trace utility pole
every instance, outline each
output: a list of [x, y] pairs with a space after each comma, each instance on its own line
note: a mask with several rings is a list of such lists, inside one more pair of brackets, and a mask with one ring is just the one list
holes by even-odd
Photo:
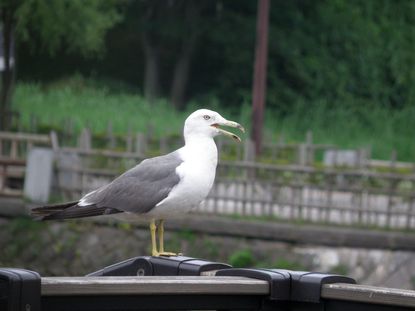
[[258, 0], [257, 22], [256, 37], [255, 62], [254, 67], [253, 87], [252, 106], [252, 122], [251, 139], [255, 144], [255, 155], [259, 155], [261, 151], [262, 137], [262, 129], [263, 125], [266, 87], [267, 65], [268, 39], [269, 9], [270, 4], [269, 0]]

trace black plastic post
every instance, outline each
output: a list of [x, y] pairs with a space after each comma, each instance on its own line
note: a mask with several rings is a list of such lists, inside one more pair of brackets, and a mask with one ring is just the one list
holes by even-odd
[[[321, 289], [324, 284], [341, 283], [347, 283], [354, 284], [357, 282], [352, 278], [340, 275], [330, 274], [315, 272], [289, 271], [291, 278], [291, 301], [318, 303], [322, 302], [321, 301]], [[280, 270], [272, 270], [275, 271], [282, 271]]]
[[234, 269], [226, 269], [220, 270], [215, 274], [218, 276], [236, 276], [252, 278], [263, 280], [267, 281], [270, 285], [270, 299], [273, 300], [287, 301], [290, 300], [290, 286], [291, 278], [290, 274], [286, 271], [277, 271], [261, 269], [232, 268]]
[[28, 270], [12, 268], [0, 268], [0, 310], [5, 311], [41, 311], [41, 281], [40, 275], [36, 272]]
[[231, 268], [230, 265], [182, 256], [176, 256], [166, 257], [162, 256], [158, 257], [140, 256], [123, 261], [89, 274], [86, 276], [169, 276], [175, 276], [180, 275], [197, 276], [210, 271]]

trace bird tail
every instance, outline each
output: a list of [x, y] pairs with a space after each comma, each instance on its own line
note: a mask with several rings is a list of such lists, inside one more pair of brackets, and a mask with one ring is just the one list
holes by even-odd
[[52, 205], [38, 207], [31, 209], [31, 216], [38, 220], [47, 220], [68, 219], [88, 217], [118, 213], [123, 212], [114, 208], [99, 207], [94, 204], [83, 206], [78, 205], [79, 201], [65, 203]]

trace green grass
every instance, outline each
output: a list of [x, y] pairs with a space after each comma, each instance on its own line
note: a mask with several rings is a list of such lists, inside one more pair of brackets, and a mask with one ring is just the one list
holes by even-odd
[[[299, 104], [296, 110], [284, 119], [275, 121], [273, 126], [268, 126], [274, 134], [279, 134], [284, 133], [288, 140], [297, 141], [304, 141], [306, 131], [310, 128], [313, 132], [313, 138], [316, 143], [327, 144], [334, 144], [343, 148], [353, 148], [370, 147], [373, 157], [377, 159], [389, 159], [393, 150], [397, 150], [397, 156], [399, 161], [415, 161], [415, 128], [414, 124], [415, 116], [415, 106], [410, 107], [406, 107], [400, 110], [393, 110], [380, 107], [374, 108], [365, 107], [363, 104], [358, 108], [351, 109], [338, 104], [336, 109], [330, 108], [324, 103], [320, 104], [318, 109], [308, 109], [306, 104]], [[270, 125], [272, 116], [268, 116], [267, 125]]]
[[[129, 128], [134, 131], [146, 132], [151, 125], [155, 137], [162, 135], [176, 135], [181, 133], [184, 119], [192, 111], [199, 108], [208, 108], [219, 111], [226, 117], [242, 123], [250, 131], [250, 104], [241, 104], [241, 109], [233, 109], [221, 106], [216, 98], [205, 98], [189, 104], [187, 110], [178, 112], [171, 107], [166, 100], [160, 100], [151, 105], [130, 89], [121, 87], [117, 92], [113, 87], [77, 76], [46, 85], [31, 83], [17, 83], [13, 108], [20, 113], [23, 131], [30, 128], [31, 116], [36, 116], [42, 128], [46, 131], [51, 128], [62, 129], [67, 119], [72, 118], [75, 132], [88, 125], [95, 133], [106, 133], [108, 122], [111, 122], [115, 133], [125, 133]], [[343, 148], [356, 148], [370, 146], [374, 158], [388, 159], [394, 148], [398, 153], [398, 161], [413, 161], [415, 157], [415, 107], [407, 107], [400, 110], [390, 110], [383, 108], [370, 109], [363, 106], [355, 109], [345, 108], [339, 103], [336, 109], [330, 108], [323, 102], [318, 105], [319, 109], [309, 109], [306, 102], [294, 105], [293, 112], [285, 117], [280, 117], [271, 111], [266, 111], [265, 122], [265, 141], [275, 140], [283, 134], [286, 142], [304, 142], [306, 130], [312, 129], [315, 143], [335, 144]]]
[[31, 116], [36, 116], [41, 126], [61, 127], [69, 117], [74, 121], [74, 130], [78, 133], [82, 127], [89, 126], [95, 132], [105, 132], [110, 121], [115, 133], [125, 133], [129, 127], [134, 131], [146, 131], [150, 125], [154, 127], [155, 134], [159, 136], [162, 132], [175, 133], [182, 127], [182, 119], [181, 115], [168, 107], [166, 102], [160, 101], [152, 106], [146, 103], [141, 96], [132, 94], [112, 94], [104, 88], [99, 88], [64, 86], [54, 89], [43, 89], [39, 84], [20, 84], [16, 89], [13, 108], [19, 111], [24, 128], [30, 128]]

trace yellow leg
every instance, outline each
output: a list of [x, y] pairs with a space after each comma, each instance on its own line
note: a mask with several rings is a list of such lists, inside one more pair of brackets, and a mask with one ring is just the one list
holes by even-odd
[[177, 256], [177, 254], [172, 252], [165, 252], [164, 249], [164, 220], [162, 219], [160, 220], [159, 220], [157, 228], [158, 232], [159, 244], [159, 251], [158, 255], [161, 256]]
[[161, 219], [158, 224], [158, 231], [159, 245], [159, 249], [160, 253], [164, 253], [164, 221], [165, 220]]
[[159, 256], [159, 252], [157, 251], [156, 236], [156, 231], [157, 227], [155, 223], [155, 220], [151, 220], [150, 225], [151, 238], [152, 252], [152, 256]]

